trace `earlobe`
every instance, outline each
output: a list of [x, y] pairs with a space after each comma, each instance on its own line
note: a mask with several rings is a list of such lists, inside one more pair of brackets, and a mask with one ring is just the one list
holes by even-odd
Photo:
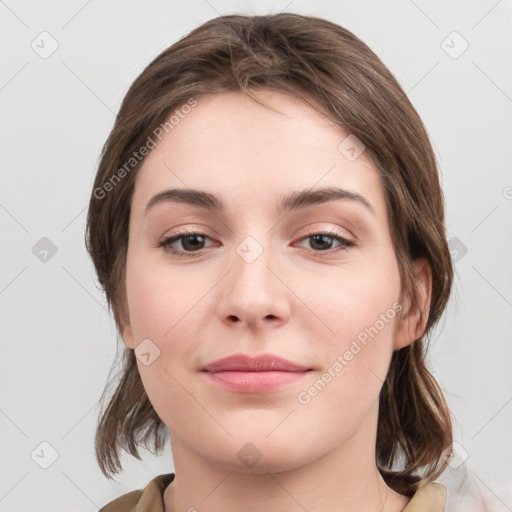
[[412, 262], [414, 277], [414, 291], [417, 302], [417, 308], [409, 300], [405, 306], [400, 321], [394, 343], [394, 350], [397, 350], [410, 344], [420, 337], [424, 334], [429, 315], [432, 287], [432, 277], [430, 263], [424, 258], [420, 258]]

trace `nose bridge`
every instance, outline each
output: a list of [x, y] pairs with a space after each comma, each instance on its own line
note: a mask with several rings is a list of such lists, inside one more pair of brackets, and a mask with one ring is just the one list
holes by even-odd
[[270, 295], [269, 288], [273, 288], [272, 278], [275, 278], [269, 268], [276, 265], [276, 258], [272, 258], [272, 252], [269, 236], [255, 235], [248, 235], [236, 246], [233, 261], [234, 266], [231, 286], [237, 287], [241, 295], [242, 303], [249, 301], [261, 300]]
[[272, 251], [271, 236], [262, 230], [258, 234], [248, 235], [236, 246], [231, 259], [231, 269], [222, 288], [222, 297], [219, 303], [220, 313], [225, 319], [236, 319], [253, 326], [266, 319], [285, 318], [288, 309], [286, 303], [285, 288], [274, 273], [279, 267], [278, 256]]

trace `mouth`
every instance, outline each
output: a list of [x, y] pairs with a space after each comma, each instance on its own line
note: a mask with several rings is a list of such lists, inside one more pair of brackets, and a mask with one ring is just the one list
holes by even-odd
[[236, 354], [208, 364], [201, 370], [209, 381], [225, 389], [242, 393], [262, 393], [276, 390], [301, 379], [312, 369], [271, 354], [265, 354], [255, 357], [251, 357], [241, 354]]

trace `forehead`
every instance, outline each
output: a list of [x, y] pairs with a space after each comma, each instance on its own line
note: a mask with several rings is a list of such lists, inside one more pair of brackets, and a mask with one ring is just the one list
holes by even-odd
[[[169, 188], [185, 188], [200, 189], [225, 198], [225, 202], [235, 208], [275, 207], [277, 198], [297, 190], [328, 186], [339, 187], [356, 192], [368, 199], [379, 216], [385, 215], [385, 205], [379, 177], [369, 158], [363, 152], [357, 159], [347, 158], [346, 146], [354, 143], [353, 137], [348, 131], [333, 123], [299, 99], [291, 95], [272, 91], [258, 92], [258, 97], [272, 108], [268, 108], [239, 92], [229, 92], [197, 98], [197, 105], [179, 119], [145, 159], [138, 171], [132, 206], [133, 210], [141, 212], [153, 195]], [[356, 151], [361, 149], [356, 140]]]

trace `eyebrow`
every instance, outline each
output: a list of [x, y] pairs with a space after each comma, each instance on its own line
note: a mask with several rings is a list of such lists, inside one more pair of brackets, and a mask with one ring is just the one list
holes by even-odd
[[[302, 209], [313, 205], [317, 205], [336, 200], [348, 200], [362, 205], [375, 216], [375, 211], [366, 198], [356, 192], [334, 187], [321, 187], [323, 188], [309, 189], [299, 191], [295, 191], [288, 195], [282, 196], [277, 204], [277, 210], [279, 213]], [[157, 194], [149, 200], [144, 210], [144, 215], [157, 204], [171, 202], [186, 204], [196, 206], [208, 210], [224, 212], [226, 208], [224, 204], [220, 198], [210, 193], [204, 191], [193, 189], [181, 189], [177, 188], [163, 191]]]

